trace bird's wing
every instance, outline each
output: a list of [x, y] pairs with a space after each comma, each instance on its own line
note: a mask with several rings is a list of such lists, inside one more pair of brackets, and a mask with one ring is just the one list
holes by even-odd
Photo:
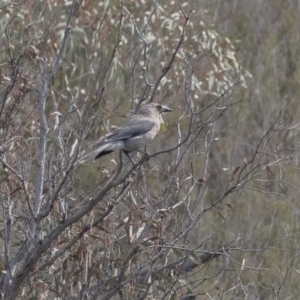
[[104, 142], [109, 142], [121, 140], [131, 138], [139, 135], [144, 134], [151, 130], [156, 124], [155, 122], [150, 119], [145, 120], [140, 120], [136, 118], [132, 118], [127, 121], [124, 125], [106, 136]]

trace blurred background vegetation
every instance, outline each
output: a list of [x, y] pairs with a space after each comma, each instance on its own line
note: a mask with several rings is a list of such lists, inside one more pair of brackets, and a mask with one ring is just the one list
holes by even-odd
[[[64, 259], [66, 263], [63, 268], [58, 263], [49, 274], [59, 274], [66, 285], [62, 287], [44, 274], [38, 285], [39, 292], [50, 285], [62, 295], [69, 295], [68, 284], [75, 288], [79, 285], [84, 255], [89, 255], [89, 265], [104, 266], [103, 257], [107, 248], [116, 261], [131, 244], [120, 237], [128, 233], [128, 229], [119, 229], [120, 221], [129, 215], [137, 231], [142, 218], [145, 196], [151, 205], [151, 209], [165, 207], [180, 201], [186, 193], [184, 185], [191, 173], [199, 182], [198, 187], [204, 193], [197, 211], [202, 210], [222, 195], [235, 180], [233, 171], [252, 158], [261, 139], [277, 120], [280, 128], [264, 141], [263, 150], [256, 156], [257, 162], [268, 152], [274, 159], [270, 165], [262, 167], [240, 190], [224, 199], [220, 204], [206, 213], [190, 233], [185, 243], [191, 249], [212, 250], [233, 240], [236, 248], [212, 261], [182, 282], [202, 299], [298, 299], [300, 292], [299, 236], [300, 228], [298, 220], [300, 209], [298, 200], [299, 188], [299, 130], [300, 32], [300, 1], [258, 0], [224, 0], [181, 1], [181, 9], [177, 1], [124, 1], [123, 22], [120, 30], [121, 1], [83, 0], [71, 20], [71, 32], [61, 64], [48, 92], [46, 106], [46, 114], [50, 130], [48, 136], [50, 149], [55, 139], [55, 132], [60, 115], [68, 118], [63, 128], [66, 145], [65, 151], [71, 151], [73, 139], [80, 130], [82, 119], [74, 114], [67, 115], [72, 100], [78, 108], [93, 109], [81, 148], [81, 152], [93, 141], [120, 125], [133, 112], [150, 84], [147, 100], [152, 96], [153, 87], [171, 59], [182, 33], [185, 20], [181, 10], [192, 12], [186, 26], [184, 40], [168, 73], [162, 78], [153, 100], [173, 108], [173, 113], [167, 116], [161, 132], [147, 151], [151, 153], [176, 145], [179, 139], [178, 122], [186, 107], [186, 78], [190, 77], [190, 103], [196, 111], [204, 110], [195, 119], [199, 124], [208, 118], [212, 112], [208, 108], [226, 88], [239, 81], [217, 105], [227, 105], [227, 96], [235, 103], [212, 126], [201, 132], [191, 151], [185, 155], [178, 170], [178, 179], [169, 203], [160, 203], [160, 192], [177, 158], [177, 151], [165, 153], [153, 158], [142, 167], [148, 170], [146, 195], [138, 192], [143, 180], [136, 182], [136, 192], [127, 198], [135, 204], [121, 203], [99, 231], [95, 229], [79, 242]], [[0, 91], [3, 98], [10, 84], [13, 73], [12, 61], [20, 66], [15, 85], [9, 91], [9, 97], [1, 117], [1, 143], [10, 152], [12, 165], [16, 155], [33, 162], [25, 168], [33, 185], [39, 121], [36, 96], [41, 84], [39, 57], [43, 59], [50, 71], [60, 48], [71, 2], [51, 0], [43, 1], [26, 0], [12, 3], [2, 0], [0, 7]], [[68, 196], [73, 208], [78, 206], [76, 202], [85, 195], [95, 194], [114, 169], [118, 158], [116, 153], [93, 165], [84, 166], [75, 172]], [[173, 217], [171, 231], [180, 231], [188, 218], [188, 211], [179, 207]], [[180, 121], [180, 129], [183, 137], [188, 130], [189, 118], [184, 114]], [[213, 129], [215, 137], [208, 152], [205, 144]], [[75, 230], [76, 226], [55, 243], [57, 248]], [[49, 230], [59, 214], [48, 219], [45, 231]], [[5, 195], [6, 173], [1, 174], [1, 185]], [[110, 232], [118, 232], [112, 244]], [[19, 209], [26, 211], [24, 202], [19, 204]], [[22, 235], [21, 228], [16, 228], [16, 236]], [[189, 63], [194, 71], [187, 76]], [[95, 270], [93, 276], [102, 276], [100, 271]], [[121, 36], [120, 43], [116, 48], [119, 32]], [[17, 136], [22, 136], [26, 142], [19, 140]]]

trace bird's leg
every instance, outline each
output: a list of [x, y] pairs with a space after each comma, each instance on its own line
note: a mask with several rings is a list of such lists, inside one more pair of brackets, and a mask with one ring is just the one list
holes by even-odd
[[134, 163], [130, 156], [128, 152], [123, 150], [124, 153], [132, 163], [134, 166]]
[[[135, 164], [133, 160], [132, 160], [129, 154], [129, 152], [123, 150], [123, 151], [125, 154], [129, 159], [134, 166]], [[138, 169], [139, 171], [140, 165], [139, 167], [131, 172], [132, 176], [134, 177], [137, 173]]]
[[144, 154], [144, 155], [146, 159], [147, 160], [148, 160], [150, 155], [148, 154], [150, 153], [146, 152], [146, 147], [145, 145], [144, 151], [140, 150], [137, 150], [137, 152]]
[[112, 182], [115, 183], [122, 170], [123, 167], [122, 152], [121, 150], [119, 153], [119, 165], [117, 167], [115, 174], [111, 176], [111, 177], [108, 182], [108, 183]]

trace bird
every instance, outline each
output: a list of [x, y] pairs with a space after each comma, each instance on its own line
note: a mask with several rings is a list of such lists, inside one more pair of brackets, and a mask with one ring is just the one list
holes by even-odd
[[173, 111], [169, 107], [156, 103], [149, 103], [141, 106], [135, 114], [130, 117], [122, 126], [101, 138], [95, 146], [93, 151], [89, 153], [80, 159], [80, 162], [83, 162], [93, 157], [94, 157], [94, 160], [98, 159], [117, 150], [122, 150], [131, 161], [132, 161], [128, 153], [136, 151], [150, 143], [159, 131], [162, 120], [162, 113]]

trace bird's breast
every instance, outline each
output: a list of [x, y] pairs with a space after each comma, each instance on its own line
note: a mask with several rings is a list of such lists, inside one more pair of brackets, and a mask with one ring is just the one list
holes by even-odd
[[157, 133], [159, 129], [159, 126], [154, 126], [151, 130], [144, 134], [138, 135], [134, 137], [128, 139], [124, 141], [124, 150], [130, 152], [135, 151], [145, 146], [151, 142]]

